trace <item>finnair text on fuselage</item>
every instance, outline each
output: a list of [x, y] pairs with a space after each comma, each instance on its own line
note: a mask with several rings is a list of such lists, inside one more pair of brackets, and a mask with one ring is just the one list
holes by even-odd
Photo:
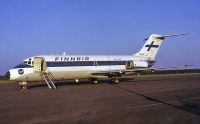
[[91, 59], [88, 57], [55, 57], [55, 61], [88, 61]]

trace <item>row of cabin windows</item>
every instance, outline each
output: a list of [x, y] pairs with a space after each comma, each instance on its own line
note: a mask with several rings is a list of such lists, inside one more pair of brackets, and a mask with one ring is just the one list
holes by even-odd
[[49, 67], [62, 66], [97, 66], [112, 65], [125, 65], [126, 61], [77, 61], [75, 62], [47, 62], [47, 66]]

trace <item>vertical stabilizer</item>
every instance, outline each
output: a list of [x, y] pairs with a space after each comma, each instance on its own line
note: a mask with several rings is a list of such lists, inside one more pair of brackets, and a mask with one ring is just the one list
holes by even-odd
[[150, 35], [150, 36], [146, 41], [146, 42], [142, 48], [138, 53], [134, 54], [134, 56], [140, 57], [142, 59], [150, 60], [154, 61], [162, 43], [165, 38], [166, 40], [166, 38], [174, 36], [186, 35], [189, 33], [181, 33], [183, 34], [179, 34], [165, 35], [154, 34]]
[[155, 58], [160, 47], [162, 43], [165, 38], [164, 36], [156, 34], [152, 34], [147, 40], [146, 42], [140, 51], [134, 55], [136, 56], [147, 59], [151, 60], [155, 60]]

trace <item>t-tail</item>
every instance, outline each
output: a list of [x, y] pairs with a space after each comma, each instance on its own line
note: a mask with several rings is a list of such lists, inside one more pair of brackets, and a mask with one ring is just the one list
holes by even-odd
[[142, 48], [138, 53], [137, 53], [133, 55], [142, 59], [142, 60], [155, 61], [156, 56], [164, 39], [168, 38], [166, 37], [178, 36], [182, 35], [186, 35], [189, 33], [183, 33], [181, 34], [165, 35], [154, 34], [150, 35], [151, 36], [147, 39], [145, 39], [146, 42]]

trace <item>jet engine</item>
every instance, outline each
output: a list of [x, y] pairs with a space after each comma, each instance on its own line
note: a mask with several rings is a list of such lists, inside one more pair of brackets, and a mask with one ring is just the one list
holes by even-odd
[[140, 68], [145, 68], [149, 67], [149, 63], [146, 61], [135, 61], [129, 60], [131, 61], [127, 61], [125, 65], [126, 69], [130, 69], [137, 68], [142, 67]]

